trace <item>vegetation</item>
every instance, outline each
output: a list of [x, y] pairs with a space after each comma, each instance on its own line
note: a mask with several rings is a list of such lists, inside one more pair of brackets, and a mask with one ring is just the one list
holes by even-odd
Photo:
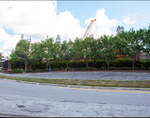
[[2, 67], [2, 60], [3, 56], [1, 52], [0, 53], [0, 67]]
[[27, 65], [29, 61], [30, 57], [30, 44], [31, 40], [27, 40], [23, 39], [18, 42], [14, 51], [12, 51], [10, 57], [11, 55], [11, 61], [19, 61], [24, 62], [25, 66], [25, 72], [27, 69]]
[[47, 79], [41, 78], [43, 79], [35, 78], [30, 78], [16, 77], [12, 77], [1, 75], [0, 74], [0, 78], [11, 79], [11, 80], [24, 81], [32, 82], [41, 83], [57, 84], [70, 85], [75, 85], [90, 86], [103, 86], [118, 87], [129, 87], [150, 88], [150, 81], [123, 81], [107, 80], [79, 80], [75, 79], [77, 80], [69, 79]]
[[[12, 64], [12, 68], [14, 69], [19, 68], [23, 68], [27, 72], [27, 68], [29, 68], [35, 71], [35, 70], [39, 69], [43, 70], [44, 69], [48, 69], [50, 61], [51, 63], [51, 67], [54, 68], [58, 68], [58, 69], [59, 70], [70, 67], [71, 68], [85, 68], [91, 67], [95, 67], [98, 69], [108, 69], [109, 71], [109, 68], [113, 69], [115, 67], [132, 67], [133, 70], [139, 68], [144, 69], [148, 69], [149, 67], [149, 61], [143, 61], [138, 59], [138, 57], [141, 52], [145, 52], [149, 53], [150, 49], [150, 29], [140, 29], [136, 31], [133, 28], [128, 31], [123, 31], [119, 33], [119, 34], [115, 36], [111, 35], [111, 36], [104, 35], [97, 39], [94, 39], [92, 35], [88, 37], [87, 37], [83, 40], [78, 38], [77, 37], [73, 43], [70, 39], [69, 42], [65, 41], [61, 44], [58, 42], [54, 42], [54, 38], [49, 38], [38, 43], [35, 43], [31, 44], [31, 39], [27, 40], [23, 39], [18, 42], [16, 46], [15, 50], [13, 50], [10, 56], [11, 58]], [[117, 55], [122, 55], [127, 58], [117, 60]], [[58, 70], [54, 69], [52, 70]]]
[[14, 70], [9, 71], [11, 72], [9, 73], [21, 73], [25, 70], [22, 69], [18, 69], [18, 68]]

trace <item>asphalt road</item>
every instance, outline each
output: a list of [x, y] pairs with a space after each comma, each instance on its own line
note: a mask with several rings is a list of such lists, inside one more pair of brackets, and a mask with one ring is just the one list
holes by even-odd
[[136, 80], [142, 80], [140, 81], [146, 80], [150, 80], [150, 73], [144, 73], [128, 72], [55, 72], [39, 73], [29, 73], [13, 74], [9, 74], [1, 73], [0, 71], [0, 75], [12, 76], [16, 77], [20, 77], [35, 78], [39, 78], [56, 79], [82, 79], [87, 80], [85, 79], [90, 80], [121, 80], [125, 81]]
[[64, 116], [62, 117], [75, 116], [84, 116], [88, 117], [93, 116], [99, 116], [106, 117], [104, 116], [113, 117], [118, 116], [134, 117], [136, 116], [141, 117], [139, 116], [149, 117], [150, 115], [150, 91], [133, 91], [105, 90], [83, 89], [60, 87], [56, 87], [41, 85], [21, 83], [14, 82], [10, 82], [10, 80], [0, 80], [0, 114], [11, 116], [12, 115], [35, 116], [52, 116], [59, 117]]

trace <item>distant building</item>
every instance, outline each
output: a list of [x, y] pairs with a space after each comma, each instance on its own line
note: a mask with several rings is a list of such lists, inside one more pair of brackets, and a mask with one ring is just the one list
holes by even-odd
[[140, 56], [140, 59], [145, 60], [149, 60], [150, 58], [150, 54], [145, 52], [142, 52]]
[[122, 31], [124, 31], [124, 27], [123, 26], [119, 27], [121, 26], [118, 26], [116, 31], [117, 33], [117, 34]]
[[21, 38], [22, 41], [24, 39], [24, 35], [22, 33]]
[[58, 41], [61, 45], [60, 35], [58, 33], [56, 40], [57, 43]]

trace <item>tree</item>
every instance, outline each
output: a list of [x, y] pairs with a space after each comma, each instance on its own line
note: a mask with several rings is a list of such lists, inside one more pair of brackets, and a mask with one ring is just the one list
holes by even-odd
[[61, 49], [61, 45], [60, 42], [56, 41], [54, 44], [54, 50], [53, 48], [54, 54], [54, 59], [57, 60], [58, 58], [58, 61], [62, 60], [61, 57], [62, 53]]
[[30, 59], [36, 61], [41, 61], [43, 58], [42, 54], [44, 50], [43, 51], [42, 44], [39, 42], [31, 44], [31, 50]]
[[[82, 55], [83, 53], [85, 60], [86, 58], [86, 68], [88, 68], [88, 60], [91, 56], [94, 49], [94, 45], [92, 45], [92, 43], [94, 40], [93, 36], [88, 36], [90, 37], [86, 37], [82, 42]], [[93, 50], [92, 51], [92, 49], [93, 49]]]
[[98, 48], [98, 40], [94, 39], [93, 39], [91, 43], [91, 56], [90, 57], [94, 59], [94, 64], [95, 62], [96, 57], [97, 59], [97, 53], [96, 52]]
[[70, 43], [68, 41], [68, 44], [66, 40], [64, 40], [62, 46], [61, 47], [62, 55], [62, 59], [63, 57], [67, 64], [67, 68], [68, 66], [68, 62], [72, 57], [70, 47]]
[[114, 44], [115, 52], [116, 55], [122, 55], [127, 56], [125, 52], [125, 49], [128, 43], [126, 35], [127, 34], [123, 31], [117, 35], [115, 39], [117, 40], [114, 40]]
[[131, 59], [132, 57], [132, 68], [134, 71], [134, 61], [138, 54], [140, 54], [143, 49], [143, 39], [144, 35], [143, 30], [140, 30], [142, 29], [136, 31], [132, 28], [131, 27], [130, 31], [127, 31], [125, 36], [126, 42], [127, 45], [126, 45], [124, 49], [124, 53], [127, 54]]
[[[143, 38], [143, 52], [149, 53], [150, 55], [150, 27], [149, 25], [149, 29], [144, 28], [143, 30], [142, 28], [142, 31], [144, 35], [145, 36], [141, 35], [142, 39]], [[142, 37], [142, 36], [143, 36], [143, 37]]]
[[16, 46], [14, 52], [13, 50], [11, 56], [10, 54], [11, 60], [11, 61], [20, 60], [24, 62], [25, 66], [25, 72], [27, 69], [27, 65], [29, 61], [30, 57], [30, 44], [31, 40], [27, 40], [23, 39], [19, 41]]
[[2, 66], [2, 60], [3, 56], [1, 52], [0, 53], [0, 63], [1, 61], [0, 66]]
[[48, 66], [48, 62], [49, 58], [51, 59], [56, 57], [56, 48], [54, 46], [54, 42], [53, 38], [48, 38], [50, 39], [47, 39], [43, 41], [41, 41], [42, 45], [43, 46], [41, 46], [43, 50], [42, 53], [42, 57], [44, 57], [46, 61], [46, 70]]
[[79, 60], [79, 59], [83, 58], [84, 54], [83, 56], [82, 50], [83, 46], [82, 39], [80, 39], [76, 38], [74, 44], [73, 42], [72, 50], [71, 51], [74, 58], [75, 59]]
[[101, 39], [98, 39], [98, 46], [99, 48], [97, 50], [97, 54], [98, 56], [102, 56], [107, 62], [107, 67], [109, 71], [109, 60], [113, 58], [114, 58], [115, 54], [114, 42], [116, 38], [117, 37], [115, 37], [111, 35], [111, 36], [104, 35], [99, 38]]

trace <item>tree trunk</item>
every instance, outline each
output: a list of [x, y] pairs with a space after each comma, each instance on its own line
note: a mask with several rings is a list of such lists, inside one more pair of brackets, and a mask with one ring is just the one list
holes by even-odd
[[48, 61], [46, 59], [46, 69], [48, 69]]
[[67, 62], [67, 69], [68, 67], [68, 60]]
[[94, 58], [94, 68], [95, 66], [95, 56]]
[[27, 61], [25, 61], [25, 72], [27, 69]]
[[86, 56], [86, 68], [88, 68], [88, 58]]
[[132, 70], [134, 70], [134, 58], [132, 58]]
[[109, 62], [107, 58], [107, 67], [109, 71]]

